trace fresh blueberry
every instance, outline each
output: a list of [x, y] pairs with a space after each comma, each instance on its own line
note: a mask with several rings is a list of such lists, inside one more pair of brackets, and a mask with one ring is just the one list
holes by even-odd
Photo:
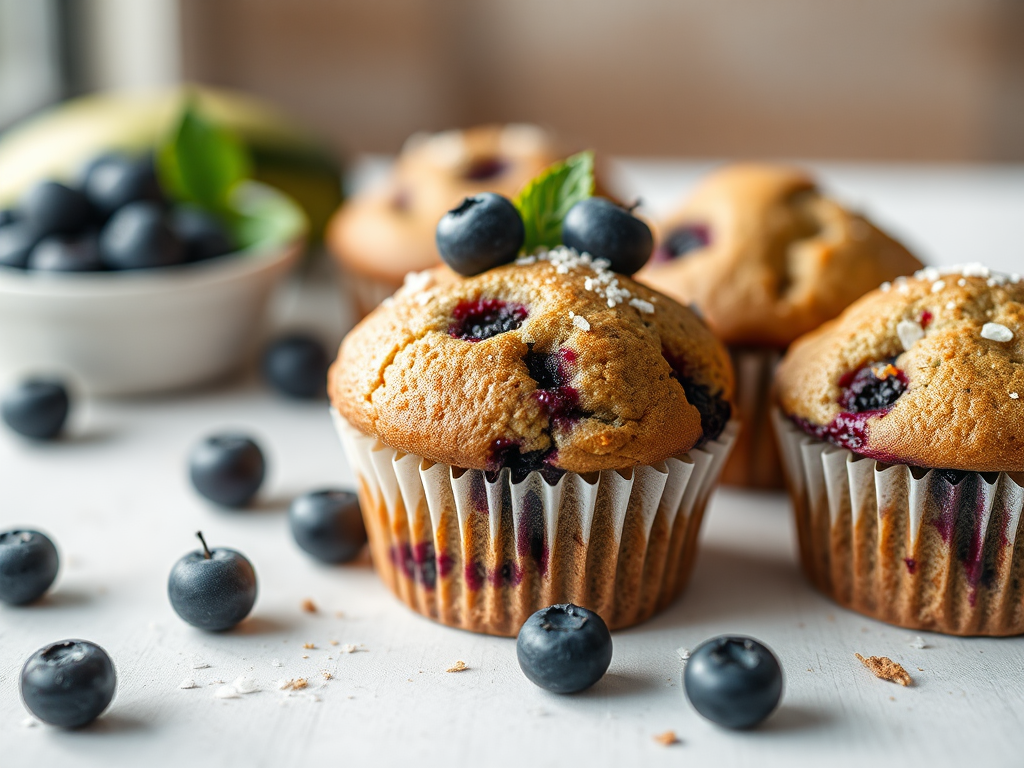
[[39, 237], [51, 234], [74, 234], [83, 230], [90, 224], [94, 216], [94, 210], [83, 193], [55, 181], [43, 181], [30, 188], [19, 202], [18, 215]]
[[46, 723], [65, 728], [76, 728], [84, 726], [96, 719], [110, 704], [116, 690], [116, 672], [109, 656], [99, 645], [83, 640], [64, 640], [41, 648], [28, 659], [21, 672], [21, 694], [24, 704], [32, 714]]
[[223, 255], [234, 250], [233, 239], [222, 221], [212, 213], [192, 205], [181, 205], [171, 211], [171, 227], [184, 244], [186, 261], [190, 262], [201, 261]]
[[201, 533], [196, 533], [202, 544], [202, 549], [188, 553], [176, 562], [171, 571], [168, 583], [168, 594], [172, 607], [181, 618], [195, 627], [209, 631], [222, 631], [234, 627], [249, 614], [256, 600], [257, 590], [256, 576], [252, 565], [246, 557], [233, 549], [221, 548], [209, 549]]
[[189, 468], [191, 480], [197, 491], [209, 500], [226, 507], [243, 507], [255, 496], [263, 481], [265, 474], [265, 462], [263, 454], [258, 445], [251, 439], [243, 435], [230, 433], [209, 436], [194, 447], [189, 458]]
[[69, 412], [70, 400], [67, 390], [61, 382], [55, 380], [34, 378], [22, 381], [6, 392], [0, 400], [0, 415], [9, 427], [23, 436], [39, 440], [46, 440], [54, 438], [61, 432]]
[[562, 226], [562, 240], [565, 245], [583, 253], [587, 253], [596, 258], [603, 258], [610, 262], [611, 269], [622, 274], [631, 275], [643, 267], [651, 256], [653, 245], [653, 239], [650, 229], [645, 223], [625, 209], [604, 198], [592, 197], [577, 202], [565, 216]]
[[103, 228], [100, 235], [100, 250], [103, 261], [110, 269], [137, 269], [172, 266], [185, 262], [185, 249], [182, 242], [166, 220], [161, 205], [150, 201], [136, 201], [117, 210]]
[[94, 231], [77, 235], [51, 235], [44, 238], [35, 246], [29, 255], [26, 268], [31, 271], [56, 272], [87, 272], [104, 270], [104, 266], [100, 257], [98, 238]]
[[840, 404], [847, 412], [860, 413], [869, 411], [884, 410], [891, 408], [907, 389], [907, 380], [905, 374], [890, 363], [881, 362], [866, 366], [841, 382], [842, 392], [840, 398]]
[[22, 222], [15, 222], [0, 226], [0, 265], [15, 268], [24, 269], [28, 263], [29, 255], [39, 240], [38, 236], [30, 226]]
[[436, 243], [442, 259], [455, 271], [465, 276], [472, 276], [513, 261], [523, 244], [525, 237], [524, 224], [518, 211], [508, 199], [494, 193], [481, 193], [464, 199], [459, 206], [449, 211], [438, 223], [436, 231]]
[[751, 728], [766, 719], [776, 708], [781, 698], [783, 686], [783, 674], [778, 660], [769, 648], [754, 639], [740, 636], [720, 636], [704, 642], [693, 651], [685, 668], [683, 679], [686, 696], [701, 715], [715, 723], [731, 729]]
[[328, 356], [322, 344], [315, 338], [307, 334], [293, 333], [277, 339], [268, 345], [264, 352], [262, 360], [262, 371], [266, 380], [274, 389], [290, 397], [302, 399], [316, 399], [325, 397], [327, 374], [329, 363]]
[[449, 328], [449, 333], [452, 337], [471, 342], [484, 340], [520, 327], [523, 321], [528, 315], [528, 310], [522, 305], [492, 298], [480, 298], [473, 300], [465, 300], [458, 303], [452, 311], [453, 322]]
[[59, 567], [59, 557], [53, 542], [45, 535], [37, 531], [23, 530], [9, 530], [0, 533], [0, 602], [16, 605], [27, 604], [39, 598], [49, 589], [56, 577]]
[[681, 257], [691, 252], [705, 247], [710, 244], [711, 239], [710, 228], [703, 224], [689, 224], [677, 227], [668, 234], [656, 250], [652, 260], [659, 262], [667, 262]]
[[357, 496], [352, 492], [340, 490], [322, 490], [304, 494], [296, 498], [289, 507], [289, 524], [293, 537], [299, 546], [318, 560], [329, 563], [342, 563], [350, 561], [358, 555], [367, 538]]
[[612, 656], [612, 639], [606, 624], [599, 615], [587, 609], [571, 604], [559, 604], [537, 611], [522, 625], [517, 640], [517, 656], [522, 672], [536, 685], [556, 693], [574, 693], [587, 689], [598, 681], [608, 669]]
[[104, 216], [108, 216], [129, 203], [144, 200], [157, 202], [161, 200], [161, 192], [157, 179], [152, 155], [147, 154], [141, 157], [132, 158], [121, 155], [107, 155], [90, 165], [84, 177], [82, 186], [87, 197], [96, 210]]

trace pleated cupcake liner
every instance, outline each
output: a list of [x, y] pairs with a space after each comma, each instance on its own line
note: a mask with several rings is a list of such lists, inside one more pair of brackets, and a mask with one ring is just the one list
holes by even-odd
[[840, 604], [871, 617], [900, 626], [958, 635], [1014, 635], [1024, 633], [1024, 536], [1018, 535], [1024, 503], [1024, 473], [965, 473], [878, 462], [807, 435], [776, 409], [773, 414], [795, 514], [802, 567], [814, 586]]
[[342, 271], [341, 276], [343, 287], [356, 312], [357, 319], [361, 319], [367, 315], [402, 286], [402, 281], [386, 281], [357, 274], [347, 268]]
[[496, 473], [461, 469], [395, 450], [359, 432], [332, 409], [345, 452], [357, 478], [359, 496], [376, 570], [388, 587], [413, 610], [447, 625], [493, 635], [515, 635], [529, 615], [550, 604], [572, 602], [597, 611], [613, 630], [641, 622], [669, 604], [684, 589], [694, 564], [697, 536], [705, 507], [734, 441], [739, 425], [732, 421], [717, 441], [662, 462], [625, 471], [604, 471], [587, 475], [566, 473], [553, 485], [535, 471], [515, 483], [508, 468]]
[[775, 369], [782, 357], [782, 351], [772, 348], [730, 347], [729, 350], [736, 376], [736, 403], [737, 415], [743, 426], [733, 451], [723, 471], [721, 484], [759, 489], [779, 489], [784, 487], [784, 478], [771, 419], [772, 407], [772, 387]]

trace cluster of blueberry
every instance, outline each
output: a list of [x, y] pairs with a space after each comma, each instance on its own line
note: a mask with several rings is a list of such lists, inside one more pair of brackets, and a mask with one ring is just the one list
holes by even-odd
[[[446, 214], [437, 225], [436, 242], [441, 257], [451, 269], [465, 276], [472, 276], [514, 261], [524, 244], [525, 228], [520, 212], [509, 199], [494, 193], [481, 193], [464, 199], [460, 205]], [[648, 226], [629, 211], [604, 198], [590, 196], [574, 204], [564, 216], [561, 231], [561, 243], [577, 251], [608, 260], [611, 270], [630, 276], [640, 270], [649, 259], [653, 248], [653, 237]]]
[[209, 259], [232, 251], [236, 243], [221, 218], [195, 205], [173, 203], [164, 196], [157, 179], [152, 156], [131, 157], [120, 154], [106, 154], [87, 164], [78, 182], [70, 186], [51, 180], [41, 181], [26, 192], [15, 207], [0, 210], [0, 266], [47, 272], [82, 272], [137, 269], [172, 266]]
[[[27, 660], [21, 675], [22, 698], [30, 711], [45, 722], [68, 728], [81, 727], [98, 717], [113, 699], [117, 678], [110, 657], [101, 647], [84, 640], [65, 640], [42, 647]], [[255, 568], [243, 554], [230, 548], [209, 548], [199, 532], [202, 548], [186, 554], [173, 566], [168, 581], [168, 598], [176, 613], [189, 624], [210, 632], [231, 629], [250, 614], [257, 592]], [[289, 528], [298, 546], [317, 559], [330, 564], [353, 561], [367, 540], [357, 497], [349, 491], [328, 489], [311, 492], [295, 498], [288, 511]], [[222, 506], [243, 507], [253, 499], [263, 482], [266, 464], [262, 450], [249, 436], [221, 433], [202, 440], [188, 457], [192, 484], [201, 495]], [[50, 537], [32, 529], [0, 532], [0, 602], [21, 606], [41, 598], [55, 581], [59, 568], [59, 552]], [[328, 355], [319, 341], [305, 334], [290, 334], [271, 343], [264, 353], [262, 369], [269, 384], [281, 393], [298, 398], [324, 397]], [[57, 380], [30, 379], [15, 386], [0, 401], [0, 416], [16, 432], [32, 439], [47, 440], [61, 434], [72, 404], [66, 387]]]
[[[782, 695], [783, 677], [778, 659], [765, 645], [751, 638], [738, 636], [722, 636], [708, 640], [697, 647], [689, 657], [683, 678], [685, 692], [692, 705], [702, 716], [722, 726], [734, 729], [752, 728], [768, 717], [777, 707]], [[606, 624], [597, 613], [572, 604], [560, 604], [537, 611], [523, 625], [517, 638], [517, 656], [522, 671], [534, 684], [556, 693], [566, 694], [579, 692], [593, 686], [607, 672], [612, 656], [612, 639]]]

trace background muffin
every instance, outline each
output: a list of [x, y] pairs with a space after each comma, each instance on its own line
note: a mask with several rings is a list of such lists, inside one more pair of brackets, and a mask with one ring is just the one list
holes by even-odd
[[488, 190], [510, 196], [558, 157], [552, 138], [539, 127], [523, 124], [481, 126], [432, 134], [416, 134], [407, 141], [388, 180], [381, 186], [353, 197], [341, 207], [329, 224], [326, 240], [341, 267], [360, 315], [365, 314], [399, 287], [406, 272], [428, 269], [440, 262], [433, 238], [438, 219], [467, 196]]
[[[444, 269], [411, 276], [405, 287], [358, 325], [345, 341], [330, 375], [331, 395], [347, 450], [359, 477], [361, 497], [377, 568], [391, 588], [417, 610], [452, 625], [499, 634], [513, 634], [530, 613], [553, 602], [570, 601], [596, 609], [613, 628], [645, 619], [679, 592], [688, 576], [703, 508], [728, 449], [733, 379], [726, 351], [692, 313], [665, 297], [562, 247], [465, 280]], [[388, 498], [387, 485], [401, 491]]]
[[961, 634], [1018, 634], [1024, 632], [1023, 563], [1017, 550], [1017, 529], [1024, 497], [1024, 286], [1019, 277], [994, 276], [981, 266], [971, 266], [946, 274], [930, 268], [864, 296], [836, 320], [796, 342], [778, 369], [779, 424], [788, 479], [795, 506], [804, 568], [816, 586], [839, 602], [874, 617], [905, 626]]
[[638, 278], [687, 305], [693, 305], [733, 354], [737, 375], [737, 403], [745, 425], [723, 480], [742, 485], [773, 487], [781, 485], [781, 472], [769, 422], [769, 391], [773, 368], [785, 348], [795, 339], [839, 314], [846, 306], [882, 282], [914, 271], [922, 265], [902, 246], [862, 216], [849, 211], [821, 193], [807, 173], [783, 166], [748, 164], [725, 167], [705, 179], [688, 201], [662, 224], [660, 246]]

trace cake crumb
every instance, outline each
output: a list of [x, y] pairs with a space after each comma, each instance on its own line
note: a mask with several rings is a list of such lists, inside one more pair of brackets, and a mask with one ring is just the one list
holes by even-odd
[[689, 648], [681, 647], [676, 649], [676, 652], [680, 659], [684, 662], [688, 661], [691, 655], [691, 652]]
[[901, 665], [887, 657], [872, 656], [866, 658], [855, 652], [856, 658], [879, 679], [896, 683], [904, 687], [909, 686], [912, 682], [911, 676]]
[[671, 730], [653, 736], [654, 741], [664, 746], [669, 746], [681, 743], [675, 732]]
[[314, 649], [316, 648], [315, 643], [309, 642], [305, 643], [301, 646], [305, 649]]
[[194, 689], [199, 687], [196, 682], [193, 678], [184, 678], [179, 684], [178, 688], [183, 690]]
[[206, 669], [211, 668], [209, 664], [202, 660], [195, 657], [192, 661], [192, 669], [197, 670]]
[[346, 653], [351, 654], [363, 649], [361, 645], [351, 644], [347, 644], [341, 645], [339, 649], [341, 653]]
[[308, 659], [310, 658], [308, 654], [304, 654], [300, 657], [303, 659]]
[[309, 682], [304, 678], [296, 678], [283, 680], [278, 682], [278, 689], [286, 691], [297, 691], [307, 688]]
[[337, 646], [339, 645], [339, 641], [335, 640], [330, 640], [329, 643], [332, 646]]
[[325, 680], [329, 680], [333, 679], [333, 675], [330, 671], [326, 670], [321, 670], [321, 673]]
[[924, 649], [928, 647], [928, 646], [922, 636], [918, 635], [913, 638], [909, 644], [912, 647], [916, 649]]
[[310, 613], [317, 613], [318, 609], [314, 601], [309, 598], [307, 598], [302, 601], [301, 605], [301, 609], [305, 612]]
[[335, 611], [334, 616], [339, 619], [343, 618], [345, 614], [343, 613], [345, 612], [338, 610], [340, 611]]
[[461, 660], [457, 660], [451, 667], [446, 670], [449, 673], [456, 673], [464, 671], [469, 669], [465, 662]]

